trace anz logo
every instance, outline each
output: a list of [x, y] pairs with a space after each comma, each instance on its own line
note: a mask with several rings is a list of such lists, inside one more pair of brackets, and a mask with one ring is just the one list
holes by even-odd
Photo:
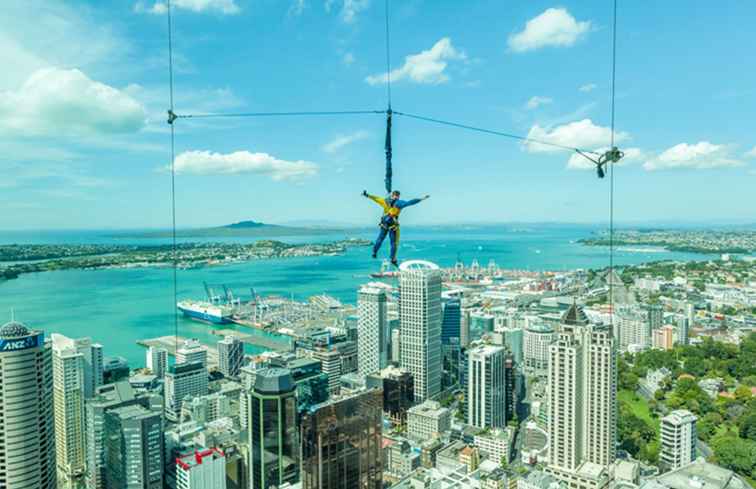
[[0, 340], [0, 351], [4, 352], [22, 350], [32, 348], [38, 346], [39, 342], [40, 335], [37, 335], [18, 340]]

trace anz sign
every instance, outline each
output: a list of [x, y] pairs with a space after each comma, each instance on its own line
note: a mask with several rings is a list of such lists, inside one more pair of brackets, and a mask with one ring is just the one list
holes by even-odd
[[19, 339], [0, 340], [0, 352], [18, 351], [33, 348], [40, 346], [43, 342], [44, 334], [39, 334]]

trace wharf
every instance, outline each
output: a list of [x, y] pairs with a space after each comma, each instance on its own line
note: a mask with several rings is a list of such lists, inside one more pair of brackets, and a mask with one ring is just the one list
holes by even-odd
[[[151, 347], [156, 347], [165, 349], [168, 353], [169, 356], [175, 357], [176, 347], [176, 340], [178, 340], [178, 344], [182, 344], [187, 338], [179, 336], [178, 337], [172, 336], [165, 336], [149, 339], [138, 340], [137, 344], [146, 348]], [[207, 349], [207, 354], [208, 368], [217, 368], [219, 361], [219, 357], [217, 348], [205, 345]]]
[[[281, 340], [277, 340], [267, 337], [262, 334], [250, 334], [231, 329], [219, 329], [211, 331], [211, 334], [221, 337], [230, 336], [234, 337], [246, 344], [269, 349], [275, 351], [290, 351], [291, 348], [287, 346], [284, 342], [287, 337], [283, 335]], [[288, 344], [292, 344], [290, 340]]]

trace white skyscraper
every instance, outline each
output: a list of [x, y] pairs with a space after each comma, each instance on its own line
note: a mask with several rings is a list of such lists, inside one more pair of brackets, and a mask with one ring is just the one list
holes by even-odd
[[0, 394], [0, 480], [0, 488], [17, 489], [54, 489], [56, 485], [56, 465], [53, 402], [52, 350], [50, 344], [44, 342], [44, 332], [30, 329], [17, 322], [10, 322], [0, 328], [0, 375], [2, 390]]
[[421, 402], [431, 398], [441, 391], [442, 362], [441, 341], [441, 299], [442, 279], [439, 267], [432, 263], [424, 261], [407, 261], [400, 266], [400, 317], [401, 339], [401, 367], [413, 375], [415, 402]]
[[387, 365], [388, 326], [387, 321], [387, 299], [385, 290], [376, 286], [366, 285], [361, 288], [358, 293], [358, 327], [357, 339], [358, 355], [358, 372], [362, 375], [368, 375], [379, 371]]
[[550, 470], [558, 475], [575, 472], [583, 462], [605, 467], [614, 462], [616, 453], [617, 406], [616, 393], [617, 387], [616, 352], [611, 331], [607, 328], [589, 324], [588, 318], [580, 307], [573, 305], [562, 318], [562, 327], [557, 341], [550, 346], [550, 359], [548, 369], [548, 378]]
[[152, 346], [148, 348], [146, 355], [146, 366], [153, 374], [159, 378], [164, 378], [168, 363], [168, 355], [166, 349]]
[[83, 474], [86, 468], [84, 406], [85, 398], [84, 394], [85, 376], [84, 356], [77, 348], [77, 341], [58, 334], [52, 334], [54, 406], [56, 450], [56, 455], [58, 471], [68, 480]]
[[220, 450], [216, 448], [206, 450], [198, 452], [176, 459], [176, 485], [177, 489], [226, 489], [226, 461], [225, 454]]
[[391, 335], [391, 361], [395, 363], [399, 363], [401, 358], [401, 333], [400, 329], [393, 329]]
[[179, 347], [176, 353], [176, 364], [198, 362], [202, 363], [203, 367], [207, 368], [207, 347], [203, 345], [196, 339], [186, 339], [181, 347]]
[[468, 350], [467, 400], [468, 424], [480, 428], [502, 428], [506, 426], [507, 409], [506, 404], [506, 370], [505, 365], [506, 351], [502, 346], [482, 345]]
[[663, 470], [674, 470], [689, 464], [696, 459], [696, 444], [697, 438], [696, 425], [697, 417], [687, 410], [676, 410], [661, 419], [661, 431], [660, 464]]
[[208, 372], [200, 362], [192, 362], [172, 365], [168, 370], [165, 377], [164, 395], [165, 399], [165, 417], [169, 420], [175, 422], [179, 420], [180, 415], [183, 403], [188, 399], [199, 396], [203, 396], [208, 394]]
[[84, 369], [84, 398], [88, 399], [93, 397], [97, 388], [104, 384], [103, 352], [103, 348], [101, 344], [93, 343], [90, 337], [86, 337], [73, 340], [75, 349], [82, 354]]
[[524, 351], [523, 356], [524, 364], [527, 370], [545, 372], [548, 366], [549, 360], [549, 348], [556, 338], [556, 334], [551, 326], [544, 323], [535, 323], [530, 325], [525, 329], [523, 337], [523, 347]]
[[217, 343], [219, 363], [219, 369], [222, 374], [227, 377], [235, 377], [239, 376], [244, 357], [244, 352], [243, 343], [237, 338], [233, 336], [227, 336]]

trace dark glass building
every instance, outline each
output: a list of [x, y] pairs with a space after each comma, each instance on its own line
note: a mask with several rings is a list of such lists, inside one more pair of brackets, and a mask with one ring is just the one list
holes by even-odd
[[442, 322], [441, 339], [442, 345], [450, 344], [451, 338], [460, 338], [461, 332], [461, 302], [459, 298], [454, 297], [445, 300], [442, 305], [443, 309]]
[[382, 458], [382, 405], [383, 395], [381, 389], [371, 389], [353, 394], [346, 397], [336, 398], [314, 407], [303, 417], [301, 426], [302, 446], [302, 469], [301, 480], [303, 489], [382, 489], [383, 463]]
[[413, 377], [408, 371], [393, 367], [389, 367], [379, 372], [368, 377], [368, 387], [381, 387], [383, 390], [383, 410], [393, 422], [402, 426], [406, 425], [407, 412], [414, 404], [414, 382]]
[[268, 368], [259, 370], [255, 378], [255, 384], [249, 395], [249, 418], [248, 425], [250, 441], [250, 489], [267, 489], [281, 485], [287, 482], [294, 483], [298, 480], [299, 464], [299, 441], [297, 425], [297, 410], [296, 385], [289, 370], [280, 368]]

